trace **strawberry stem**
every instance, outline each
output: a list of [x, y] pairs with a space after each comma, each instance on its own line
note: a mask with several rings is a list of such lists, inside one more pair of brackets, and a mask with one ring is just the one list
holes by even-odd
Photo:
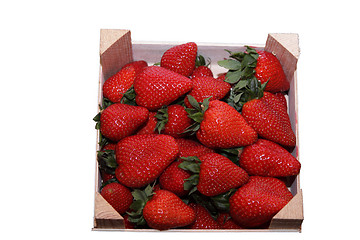
[[200, 124], [203, 120], [204, 114], [207, 110], [209, 107], [210, 97], [206, 98], [203, 102], [197, 102], [195, 98], [193, 96], [189, 95], [187, 97], [189, 101], [189, 102], [193, 108], [187, 108], [185, 109], [188, 114], [188, 117], [195, 121], [194, 122], [194, 123], [187, 128], [184, 132], [185, 133], [190, 133], [190, 135], [192, 135], [196, 133], [200, 128]]
[[229, 96], [226, 100], [228, 104], [234, 107], [237, 111], [241, 112], [242, 106], [247, 102], [251, 100], [256, 98], [260, 98], [263, 96], [263, 92], [266, 86], [267, 82], [263, 84], [255, 77], [255, 71], [257, 60], [259, 55], [255, 49], [248, 46], [246, 46], [246, 52], [232, 52], [228, 50], [224, 50], [230, 54], [229, 59], [218, 61], [218, 65], [228, 69], [225, 81], [233, 85], [232, 86]]

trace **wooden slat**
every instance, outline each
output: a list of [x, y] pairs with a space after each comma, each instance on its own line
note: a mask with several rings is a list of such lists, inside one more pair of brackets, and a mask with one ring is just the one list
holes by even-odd
[[286, 76], [289, 82], [293, 80], [294, 73], [297, 67], [297, 63], [300, 53], [299, 42], [299, 38], [298, 34], [292, 33], [272, 33], [268, 35], [265, 47], [266, 51], [272, 52], [276, 55], [283, 67]]
[[94, 223], [94, 229], [100, 229], [104, 228], [109, 229], [124, 229], [124, 220], [122, 216], [102, 197], [100, 193], [96, 192], [95, 193], [95, 202]]
[[299, 231], [301, 231], [301, 226], [304, 219], [303, 210], [303, 199], [302, 190], [300, 190], [286, 206], [279, 212], [274, 216], [270, 224], [269, 228], [272, 229], [295, 229]]
[[106, 29], [101, 29], [100, 34], [100, 63], [102, 66], [102, 70], [105, 80], [119, 71], [122, 66], [129, 62], [133, 61], [132, 47], [131, 36], [131, 32], [128, 30]]

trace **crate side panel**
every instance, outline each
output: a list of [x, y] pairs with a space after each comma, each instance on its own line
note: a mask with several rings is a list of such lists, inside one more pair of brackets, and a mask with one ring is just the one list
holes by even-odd
[[113, 75], [120, 70], [122, 66], [129, 62], [133, 61], [132, 49], [131, 36], [131, 32], [127, 30], [126, 31], [122, 30], [102, 30], [101, 33], [101, 39], [100, 62], [102, 67], [102, 71], [105, 79], [106, 79]]

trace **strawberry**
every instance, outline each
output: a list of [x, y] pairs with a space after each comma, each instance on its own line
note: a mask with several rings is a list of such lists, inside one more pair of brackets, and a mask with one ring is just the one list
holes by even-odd
[[147, 66], [147, 62], [140, 60], [142, 61], [137, 61], [129, 63], [122, 67], [121, 70], [106, 80], [103, 85], [103, 96], [109, 100], [114, 103], [120, 102], [125, 92], [128, 91], [133, 84], [136, 76], [138, 74]]
[[193, 71], [195, 67], [195, 63], [197, 55], [197, 52], [198, 48], [196, 43], [192, 42], [188, 42], [188, 43], [177, 45], [165, 51], [161, 58], [160, 66], [173, 71], [184, 76], [188, 77]]
[[213, 77], [213, 74], [211, 70], [208, 66], [199, 66], [197, 67], [196, 67], [190, 77], [192, 79], [199, 77]]
[[169, 191], [165, 190], [157, 190], [151, 198], [151, 199], [147, 201], [143, 209], [143, 216], [147, 224], [152, 228], [160, 230], [166, 230], [166, 229], [182, 227], [192, 224], [195, 220], [195, 211], [191, 207], [186, 204], [177, 196], [173, 193]]
[[[228, 83], [220, 80], [218, 80], [212, 77], [199, 77], [192, 79], [193, 87], [191, 91], [187, 94], [193, 96], [198, 102], [202, 102], [205, 98], [211, 97], [210, 101], [215, 100], [219, 100], [225, 97], [229, 92], [232, 86]], [[184, 102], [185, 104], [188, 108], [192, 107], [187, 97]]]
[[191, 104], [195, 109], [194, 111], [189, 111], [190, 115], [189, 116], [199, 124], [199, 127], [195, 126], [192, 130], [196, 132], [197, 139], [204, 145], [210, 148], [231, 148], [249, 145], [253, 143], [257, 140], [257, 134], [253, 128], [249, 126], [241, 114], [228, 104], [218, 100], [208, 102], [207, 98], [200, 106], [191, 96], [188, 96]]
[[125, 104], [117, 103], [109, 106], [102, 111], [100, 117], [100, 130], [101, 134], [112, 141], [116, 142], [127, 136], [129, 136], [134, 133], [139, 127], [147, 121], [149, 112], [146, 108], [138, 106], [133, 106]]
[[123, 69], [128, 67], [131, 66], [135, 69], [136, 75], [140, 73], [144, 68], [148, 66], [148, 63], [146, 61], [142, 60], [136, 60], [138, 61], [134, 61], [126, 64], [121, 68]]
[[279, 145], [273, 142], [263, 139], [259, 139], [257, 142], [249, 146], [244, 147], [239, 160], [240, 167], [242, 167], [249, 175], [253, 175], [269, 177], [283, 177], [296, 175], [299, 173], [301, 166], [300, 162], [286, 150]]
[[185, 179], [189, 178], [191, 175], [191, 173], [178, 167], [178, 166], [184, 161], [180, 159], [176, 161], [175, 161], [166, 168], [160, 176], [159, 178], [159, 182], [161, 189], [164, 189], [170, 191], [174, 193], [178, 196], [181, 197], [186, 195], [190, 192], [189, 191], [184, 189], [184, 187]]
[[249, 178], [248, 174], [241, 168], [235, 164], [227, 158], [217, 153], [209, 153], [199, 157], [200, 162], [199, 181], [197, 185], [197, 188], [200, 193], [206, 196], [215, 196], [226, 192], [233, 188], [237, 188], [241, 186], [247, 182]]
[[157, 129], [159, 133], [166, 134], [171, 136], [175, 138], [178, 138], [186, 136], [185, 130], [192, 124], [192, 119], [188, 118], [188, 114], [183, 106], [177, 104], [173, 104], [166, 107], [164, 107], [158, 110], [157, 114], [155, 116], [157, 119], [156, 129]]
[[265, 90], [273, 93], [277, 92], [281, 92], [289, 90], [290, 84], [286, 77], [280, 62], [275, 55], [269, 52], [265, 51], [257, 51], [259, 56], [257, 60], [255, 71], [256, 72], [255, 77], [262, 83], [268, 82], [266, 86]]
[[[248, 80], [254, 78], [258, 80], [262, 84], [266, 83], [265, 90], [273, 93], [277, 92], [286, 91], [290, 89], [290, 85], [286, 77], [282, 67], [279, 61], [276, 56], [269, 52], [265, 51], [257, 50], [251, 47], [246, 46], [246, 52], [230, 52], [230, 58], [218, 62], [219, 65], [229, 70], [226, 76], [226, 81], [232, 84], [236, 85], [239, 81], [244, 80]], [[235, 87], [235, 93], [237, 88]]]
[[101, 193], [103, 197], [115, 210], [121, 214], [125, 213], [130, 207], [133, 201], [133, 198], [130, 190], [126, 187], [121, 184], [114, 182], [109, 184], [108, 184], [102, 188]]
[[115, 174], [119, 182], [128, 187], [135, 188], [140, 188], [156, 180], [165, 169], [169, 165], [178, 157], [179, 149], [173, 137], [168, 135], [156, 134], [146, 134], [144, 135], [133, 135], [125, 138], [118, 142], [116, 148], [116, 159], [118, 166], [116, 169]]
[[264, 96], [259, 99], [254, 99], [247, 102], [243, 105], [242, 111], [242, 115], [248, 123], [258, 134], [261, 137], [279, 144], [287, 148], [293, 148], [296, 143], [296, 137], [291, 127], [291, 123], [286, 109], [279, 99], [273, 94], [268, 92], [264, 92]]
[[149, 112], [149, 116], [147, 122], [138, 130], [136, 134], [151, 134], [156, 133], [157, 118], [154, 116], [158, 113], [154, 112]]
[[216, 222], [216, 221], [211, 215], [206, 208], [199, 204], [193, 203], [191, 203], [188, 205], [194, 209], [196, 218], [195, 217], [195, 222], [190, 225], [189, 228], [192, 229], [221, 229], [220, 225]]
[[112, 102], [117, 103], [115, 102], [120, 102], [122, 98], [124, 93], [132, 86], [136, 75], [136, 72], [134, 67], [129, 66], [129, 67], [121, 69], [121, 70], [111, 77], [107, 79], [104, 83], [103, 88], [103, 96], [108, 99]]
[[216, 219], [216, 221], [220, 226], [221, 229], [243, 229], [243, 227], [242, 227], [235, 222], [231, 217], [229, 213], [219, 213]]
[[198, 156], [199, 157], [204, 154], [206, 153], [210, 153], [215, 152], [213, 149], [206, 147], [197, 141], [189, 139], [181, 138], [177, 138], [179, 139], [175, 139], [179, 147], [179, 158], [184, 157]]
[[134, 82], [134, 88], [136, 95], [135, 99], [137, 104], [141, 106], [145, 107], [151, 111], [159, 110], [162, 106], [169, 105], [180, 97], [189, 92], [192, 88], [192, 83], [190, 79], [186, 77], [165, 68], [158, 66], [149, 66], [144, 69], [136, 78]]
[[278, 92], [274, 94], [280, 101], [284, 107], [284, 110], [287, 111], [287, 101], [284, 93], [282, 92]]
[[230, 204], [230, 214], [236, 223], [242, 226], [249, 227], [257, 227], [271, 220], [272, 217], [277, 213], [292, 199], [292, 195], [284, 183], [278, 179], [270, 177], [250, 176], [249, 182], [239, 188], [230, 198], [229, 202]]

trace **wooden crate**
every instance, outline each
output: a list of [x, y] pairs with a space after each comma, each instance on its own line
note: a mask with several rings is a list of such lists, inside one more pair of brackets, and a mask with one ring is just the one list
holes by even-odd
[[[160, 61], [161, 56], [168, 48], [181, 43], [147, 42], [132, 42], [131, 37], [131, 33], [129, 30], [107, 29], [101, 29], [100, 34], [100, 71], [98, 100], [100, 106], [102, 103], [102, 86], [105, 80], [117, 72], [123, 65], [134, 60], [146, 60], [150, 65]], [[289, 113], [292, 125], [298, 140], [299, 134], [297, 115], [297, 63], [300, 52], [299, 47], [298, 35], [291, 33], [276, 33], [269, 34], [265, 45], [253, 45], [274, 53], [280, 61], [287, 77], [290, 81], [290, 89], [287, 96]], [[300, 232], [303, 219], [303, 201], [302, 192], [300, 185], [299, 176], [287, 179], [289, 189], [295, 197], [276, 215], [273, 218], [268, 229], [243, 229], [235, 231], [291, 231]], [[123, 217], [114, 210], [99, 193], [101, 181], [97, 160], [96, 165], [95, 197], [94, 210], [94, 225], [93, 230], [125, 230]], [[198, 43], [198, 52], [203, 55], [211, 58], [211, 68], [215, 76], [219, 73], [225, 72], [225, 70], [217, 65], [217, 61], [228, 57], [228, 53], [224, 49], [235, 51], [242, 51], [245, 49], [244, 45], [228, 44], [206, 44]], [[299, 160], [299, 147], [298, 142], [292, 154]], [[167, 231], [195, 231], [193, 230], [177, 230], [173, 229]], [[131, 230], [134, 231], [157, 231], [155, 230]], [[99, 139], [99, 132], [97, 135], [97, 142]], [[97, 152], [100, 146], [97, 146]], [[218, 230], [209, 230], [212, 231], [220, 231]], [[222, 231], [230, 231], [228, 230], [219, 230]]]

